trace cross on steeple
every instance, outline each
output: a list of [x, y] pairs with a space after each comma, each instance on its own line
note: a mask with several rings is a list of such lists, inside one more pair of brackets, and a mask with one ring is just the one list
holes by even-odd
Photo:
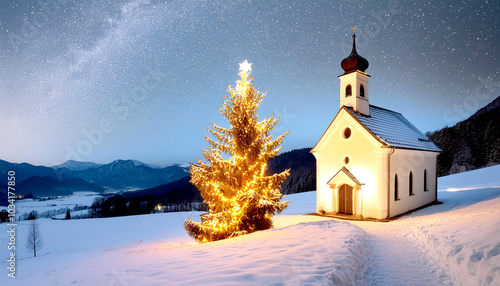
[[353, 34], [355, 34], [355, 31], [356, 27], [353, 27], [352, 30], [353, 30]]

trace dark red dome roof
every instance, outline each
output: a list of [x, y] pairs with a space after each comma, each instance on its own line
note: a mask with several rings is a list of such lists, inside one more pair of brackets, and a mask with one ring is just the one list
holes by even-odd
[[353, 39], [353, 47], [350, 55], [341, 61], [341, 66], [345, 72], [344, 74], [345, 74], [358, 70], [364, 72], [369, 66], [369, 61], [364, 58], [358, 54], [356, 50], [355, 39], [355, 35], [354, 33], [352, 37]]

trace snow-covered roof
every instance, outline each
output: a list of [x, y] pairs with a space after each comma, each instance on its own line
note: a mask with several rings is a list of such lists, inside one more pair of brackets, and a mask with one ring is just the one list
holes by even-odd
[[391, 146], [396, 147], [440, 152], [441, 150], [422, 133], [401, 114], [397, 112], [371, 105], [370, 104], [369, 116], [354, 112], [351, 108], [346, 108], [351, 114], [379, 139]]

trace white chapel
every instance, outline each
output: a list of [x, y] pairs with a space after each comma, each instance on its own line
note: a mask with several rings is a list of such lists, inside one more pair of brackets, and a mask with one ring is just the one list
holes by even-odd
[[369, 76], [365, 71], [369, 65], [368, 61], [356, 52], [355, 34], [353, 34], [353, 47], [350, 55], [340, 63], [344, 72], [340, 77], [340, 109], [316, 145], [311, 151], [316, 158], [317, 178], [317, 212], [323, 213], [351, 215], [357, 217], [383, 219], [393, 217], [437, 201], [437, 156], [441, 150], [435, 145], [400, 113], [369, 104]]

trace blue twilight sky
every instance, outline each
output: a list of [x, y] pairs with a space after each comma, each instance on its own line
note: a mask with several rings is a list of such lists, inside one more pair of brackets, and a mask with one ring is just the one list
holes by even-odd
[[116, 159], [136, 159], [148, 163], [187, 163], [201, 157], [201, 149], [207, 146], [203, 138], [210, 121], [226, 126], [218, 111], [228, 84], [235, 85], [240, 61], [247, 59], [252, 65], [256, 86], [269, 91], [260, 109], [261, 117], [275, 112], [283, 118], [276, 131], [292, 130], [283, 145], [283, 150], [314, 146], [338, 110], [340, 61], [350, 53], [352, 27], [357, 26], [357, 52], [370, 61], [370, 100], [372, 104], [401, 112], [423, 132], [450, 126], [466, 118], [500, 94], [498, 49], [500, 1], [276, 1], [262, 0], [188, 1], [132, 0], [128, 1], [6, 0], [0, 2], [0, 160], [47, 165], [55, 165], [69, 159], [106, 163]]

